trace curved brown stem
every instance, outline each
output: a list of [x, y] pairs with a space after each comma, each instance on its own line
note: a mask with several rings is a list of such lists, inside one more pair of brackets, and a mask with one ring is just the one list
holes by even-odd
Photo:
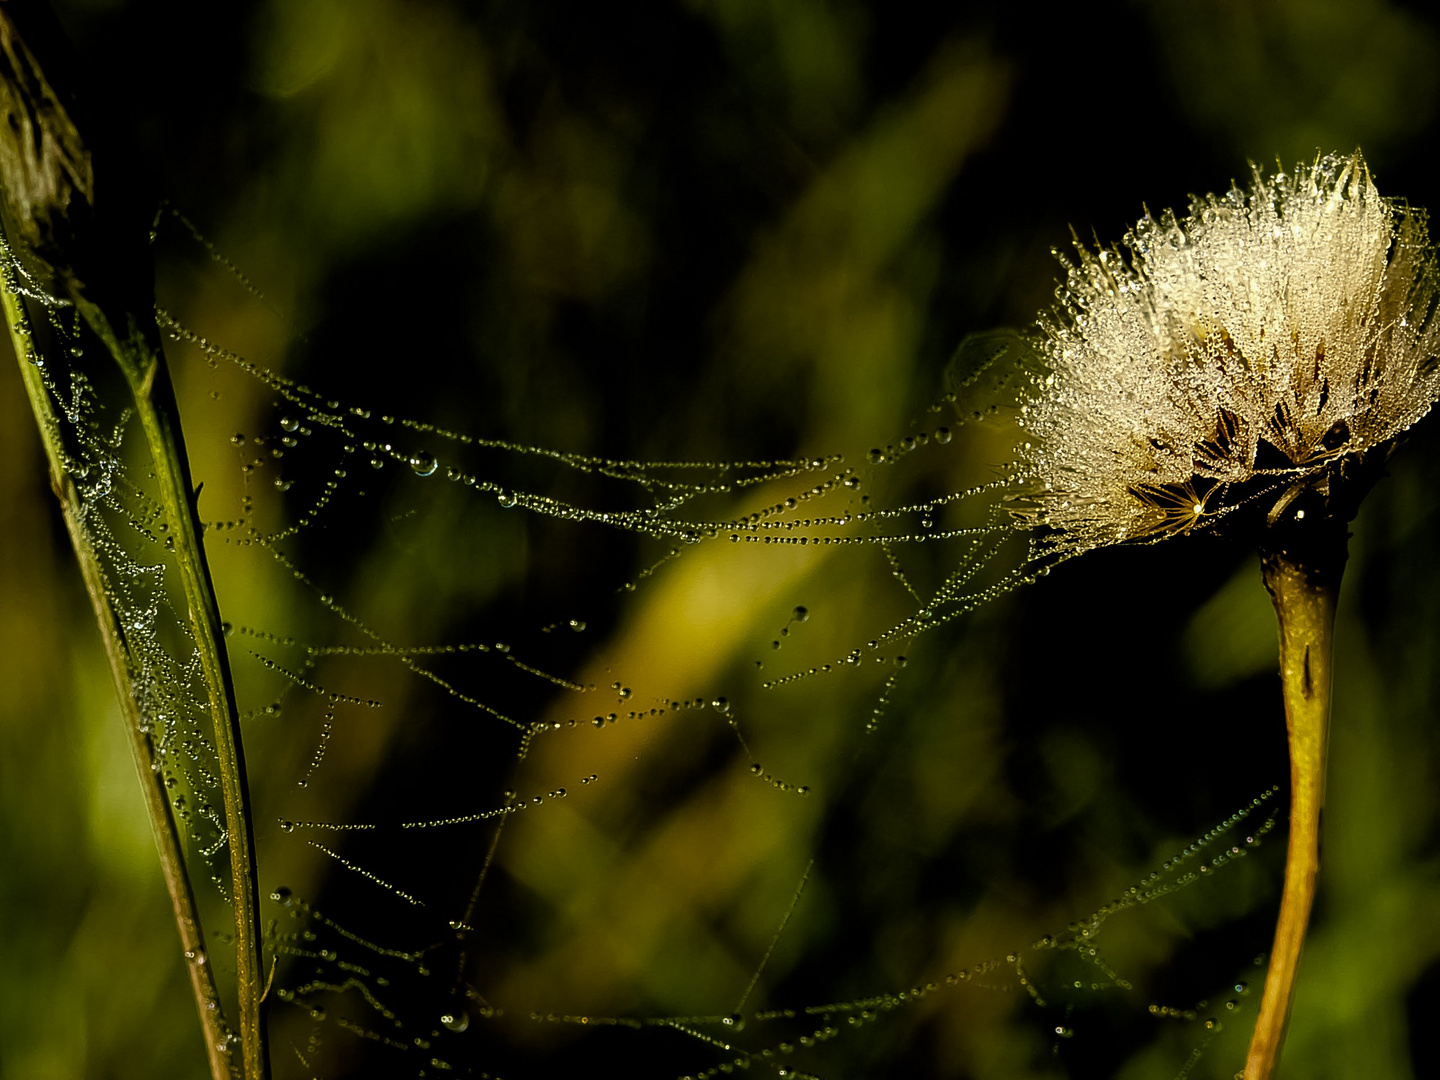
[[1266, 1080], [1275, 1075], [1293, 1000], [1299, 961], [1315, 895], [1320, 853], [1320, 831], [1324, 796], [1332, 675], [1333, 631], [1337, 598], [1345, 560], [1344, 528], [1325, 528], [1315, 543], [1263, 552], [1262, 573], [1279, 622], [1280, 665], [1291, 763], [1290, 829], [1282, 901], [1262, 999], [1244, 1070], [1244, 1080]]

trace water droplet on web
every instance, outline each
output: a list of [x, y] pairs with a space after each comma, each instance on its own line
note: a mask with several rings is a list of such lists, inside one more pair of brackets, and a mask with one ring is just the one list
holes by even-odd
[[730, 704], [724, 696], [715, 698], [712, 702], [712, 707], [722, 714], [727, 714], [730, 710]]
[[468, 1014], [462, 1013], [446, 1013], [441, 1015], [440, 1022], [443, 1026], [453, 1032], [464, 1032], [469, 1026]]
[[497, 501], [502, 508], [513, 508], [517, 503], [516, 497], [513, 493], [502, 491], [497, 494]]
[[284, 906], [289, 906], [292, 902], [292, 892], [288, 887], [280, 886], [273, 890], [270, 896], [272, 900]]
[[299, 422], [292, 417], [287, 416], [280, 419], [280, 427], [287, 432], [294, 432], [299, 426]]
[[587, 623], [583, 620], [577, 619], [568, 620], [570, 629], [575, 632], [583, 632], [586, 628]]
[[438, 463], [433, 455], [427, 452], [421, 451], [411, 456], [409, 464], [417, 476], [426, 477], [435, 473], [438, 467]]
[[796, 606], [792, 612], [792, 619], [797, 622], [806, 622], [810, 616], [807, 608], [803, 606]]
[[884, 463], [886, 459], [884, 451], [878, 448], [875, 448], [870, 450], [867, 456], [870, 463], [878, 465]]
[[276, 489], [282, 492], [288, 491], [292, 485], [291, 481], [280, 478], [275, 478], [274, 485]]

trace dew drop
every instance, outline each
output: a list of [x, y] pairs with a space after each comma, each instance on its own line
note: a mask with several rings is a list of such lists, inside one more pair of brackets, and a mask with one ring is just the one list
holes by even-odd
[[416, 453], [410, 457], [409, 464], [417, 476], [426, 477], [435, 473], [439, 464], [433, 455], [424, 451]]
[[299, 426], [299, 422], [292, 417], [283, 417], [280, 421], [280, 427], [287, 432], [294, 432]]
[[463, 1032], [468, 1028], [469, 1024], [468, 1014], [462, 1013], [446, 1013], [441, 1015], [440, 1020], [441, 1024], [452, 1032]]
[[806, 622], [810, 616], [807, 608], [803, 606], [796, 606], [792, 612], [792, 619], [797, 622]]

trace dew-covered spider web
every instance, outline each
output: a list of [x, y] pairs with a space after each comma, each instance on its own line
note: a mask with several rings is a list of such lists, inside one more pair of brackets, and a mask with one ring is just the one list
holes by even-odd
[[[1220, 811], [1183, 822], [1138, 819], [1098, 846], [1086, 838], [1098, 819], [1135, 810], [1102, 794], [1129, 751], [1108, 751], [1064, 712], [1110, 692], [1117, 713], [1150, 707], [1106, 690], [1131, 676], [1104, 672], [1035, 703], [1038, 674], [1064, 681], [1066, 639], [1104, 621], [1073, 610], [1042, 644], [1008, 596], [1051, 564], [1006, 512], [1015, 392], [1026, 371], [1003, 336], [971, 342], [890, 441], [762, 457], [609, 458], [465, 427], [462, 407], [415, 415], [387, 380], [447, 378], [435, 356], [400, 357], [389, 376], [306, 382], [284, 373], [282, 360], [243, 354], [163, 300], [156, 313], [177, 375], [249, 761], [260, 871], [273, 1063], [276, 1077], [791, 1076], [940, 1075], [939, 1061], [969, 1061], [962, 1075], [1104, 1075], [1138, 1055], [1160, 1076], [1230, 1076], [1260, 975], [1273, 866], [1247, 857], [1271, 832], [1284, 806], [1271, 781], [1218, 795]], [[222, 986], [226, 961], [226, 839], [203, 686], [173, 580], [171, 526], [149, 490], [134, 422], [84, 360], [88, 343], [65, 309], [31, 291], [70, 366], [45, 368], [107, 588], [127, 635], [172, 806], [186, 836]], [[206, 273], [265, 319], [265, 298], [217, 255]], [[159, 219], [161, 244], [207, 244], [169, 211]], [[1140, 760], [1163, 788], [1168, 765]]]

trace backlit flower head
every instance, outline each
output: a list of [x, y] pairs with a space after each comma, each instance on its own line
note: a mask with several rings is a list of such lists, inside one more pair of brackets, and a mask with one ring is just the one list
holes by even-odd
[[1434, 316], [1438, 276], [1423, 212], [1380, 196], [1359, 153], [1268, 176], [1254, 168], [1250, 186], [1193, 201], [1187, 217], [1145, 215], [1118, 248], [1091, 250], [1079, 244], [1054, 313], [1039, 320], [1039, 369], [1020, 421], [1026, 432], [1015, 469], [1022, 493], [1010, 505], [1018, 525], [1042, 529], [1041, 549], [1058, 558], [1120, 542], [1144, 542], [1214, 525], [1246, 509], [1272, 525], [1307, 514], [1353, 515], [1343, 491], [1369, 484], [1347, 479], [1372, 475], [1397, 436], [1426, 414], [1440, 395], [1440, 320]]

